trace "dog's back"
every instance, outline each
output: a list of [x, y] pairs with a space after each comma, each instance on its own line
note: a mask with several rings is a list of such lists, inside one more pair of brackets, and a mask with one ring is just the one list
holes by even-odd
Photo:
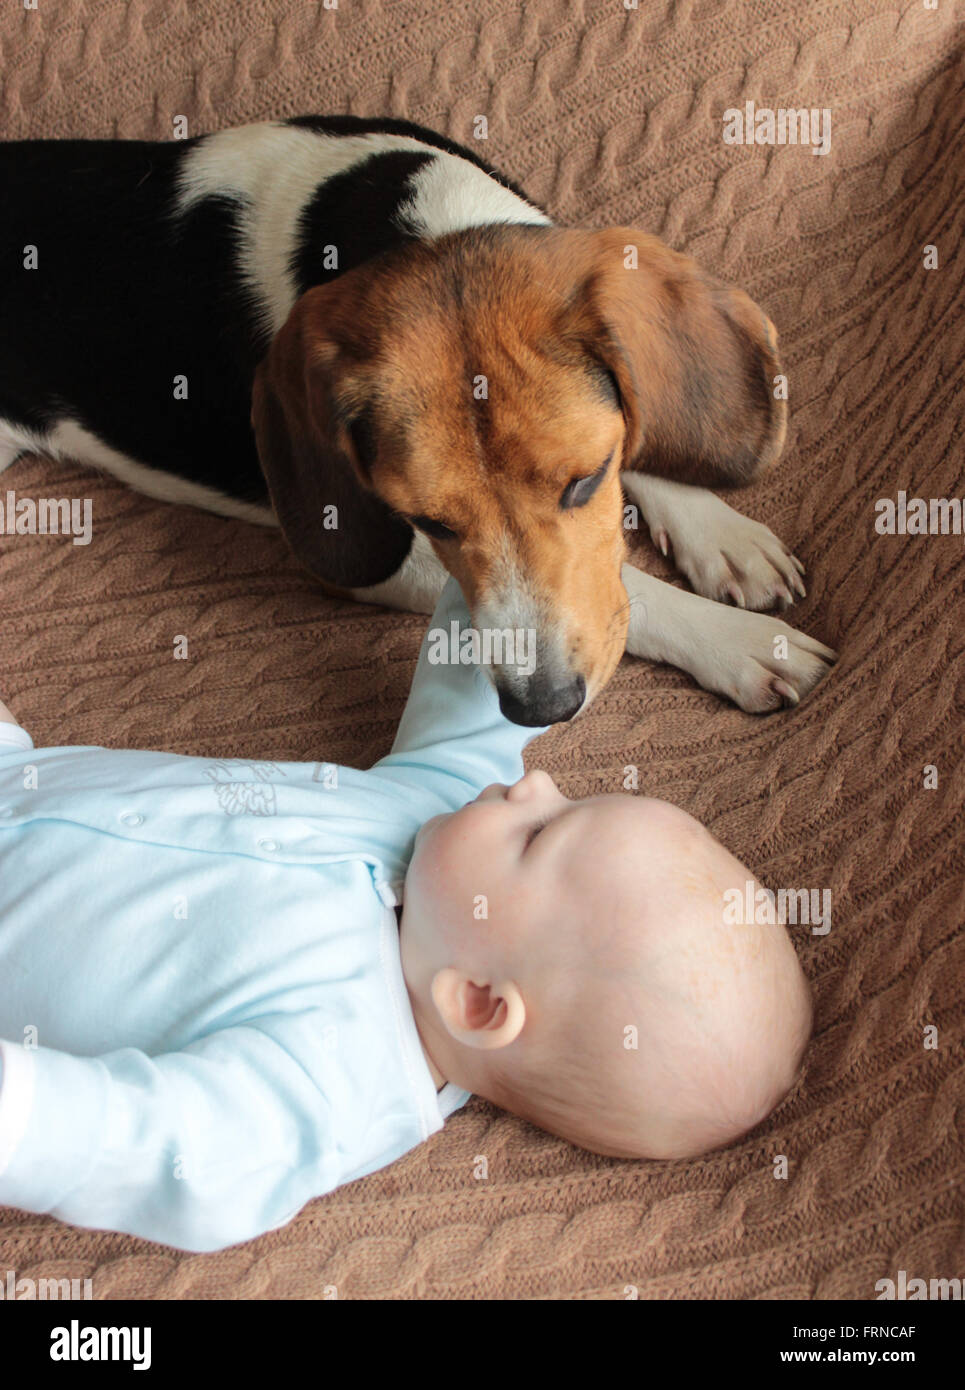
[[[267, 495], [249, 424], [252, 373], [297, 298], [307, 290], [408, 241], [491, 221], [550, 222], [505, 177], [490, 173], [472, 152], [407, 121], [314, 116], [248, 126], [180, 142], [50, 141], [0, 143], [0, 238], [6, 270], [0, 283], [0, 468], [31, 443], [55, 454], [72, 454], [109, 469], [137, 487], [177, 500], [216, 504], [216, 496], [262, 505]], [[190, 479], [191, 496], [144, 475], [144, 468]]]

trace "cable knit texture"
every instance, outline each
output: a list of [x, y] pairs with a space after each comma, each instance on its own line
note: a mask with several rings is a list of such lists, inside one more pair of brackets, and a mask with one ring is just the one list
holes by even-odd
[[[5, 138], [56, 136], [170, 138], [180, 114], [192, 134], [309, 110], [409, 117], [472, 145], [476, 117], [486, 116], [489, 139], [476, 145], [565, 225], [636, 224], [749, 290], [779, 327], [790, 385], [789, 443], [775, 472], [735, 501], [782, 536], [808, 564], [808, 598], [788, 616], [842, 654], [831, 676], [800, 709], [765, 718], [741, 714], [676, 671], [626, 659], [587, 717], [549, 733], [533, 753], [571, 797], [621, 788], [627, 765], [639, 766], [641, 790], [676, 801], [704, 822], [770, 886], [831, 888], [833, 929], [824, 938], [791, 929], [817, 998], [816, 1031], [803, 1081], [779, 1111], [741, 1143], [692, 1163], [627, 1163], [588, 1155], [475, 1099], [435, 1138], [387, 1170], [310, 1204], [286, 1229], [215, 1256], [192, 1256], [114, 1234], [76, 1231], [48, 1218], [0, 1211], [0, 1270], [35, 1277], [92, 1277], [94, 1298], [321, 1298], [332, 1285], [341, 1298], [872, 1298], [881, 1277], [965, 1277], [962, 1187], [965, 1085], [963, 537], [875, 534], [875, 500], [895, 496], [963, 497], [965, 31], [950, 0], [929, 11], [920, 0], [822, 0], [790, 8], [781, 0], [648, 0], [635, 11], [616, 0], [510, 0], [470, 7], [433, 0], [343, 0], [336, 10], [307, 0], [41, 0], [35, 12], [10, 3], [0, 17], [0, 129]], [[95, 542], [84, 549], [55, 536], [0, 537], [0, 692], [39, 742], [144, 747], [215, 756], [369, 762], [387, 750], [406, 695], [425, 619], [325, 599], [272, 532], [148, 500], [82, 468], [23, 457], [1, 480], [20, 497], [92, 497]], [[761, 106], [831, 108], [832, 150], [724, 144], [722, 112], [750, 100]], [[646, 541], [639, 562], [666, 578], [673, 572]], [[171, 660], [176, 635], [189, 636], [190, 661]], [[925, 269], [925, 246], [937, 247], [938, 269]]]

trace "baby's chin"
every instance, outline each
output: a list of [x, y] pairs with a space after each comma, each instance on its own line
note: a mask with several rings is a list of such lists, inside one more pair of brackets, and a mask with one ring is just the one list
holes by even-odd
[[445, 869], [449, 859], [445, 837], [440, 839], [439, 832], [459, 813], [447, 812], [435, 816], [424, 822], [416, 834], [405, 880], [405, 895], [408, 900], [418, 897], [421, 912], [437, 898], [439, 884], [446, 879]]
[[[477, 803], [473, 801], [456, 811], [442, 813], [428, 819], [420, 827], [415, 837], [406, 880], [415, 875], [423, 882], [443, 874], [448, 877], [454, 862], [463, 856], [453, 854], [454, 841], [449, 834], [450, 828], [463, 825], [463, 819]], [[460, 840], [461, 830], [455, 829], [456, 843]]]

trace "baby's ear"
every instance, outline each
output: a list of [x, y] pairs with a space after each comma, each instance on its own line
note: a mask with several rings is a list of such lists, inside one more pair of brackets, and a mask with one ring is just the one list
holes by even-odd
[[526, 1015], [525, 1004], [518, 988], [511, 980], [495, 985], [477, 983], [466, 974], [451, 967], [447, 967], [435, 973], [430, 992], [441, 1021], [452, 1038], [466, 1046], [492, 1051], [507, 1046], [515, 1041], [522, 1029]]

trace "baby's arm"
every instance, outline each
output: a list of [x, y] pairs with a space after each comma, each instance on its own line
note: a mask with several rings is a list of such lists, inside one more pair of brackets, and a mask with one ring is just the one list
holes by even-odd
[[190, 1250], [210, 1251], [257, 1236], [284, 1223], [308, 1200], [339, 1182], [331, 1149], [323, 1141], [327, 1103], [299, 1062], [271, 1035], [271, 1017], [217, 1032], [179, 1051], [152, 1058], [134, 1048], [123, 1048], [97, 1058], [76, 1057], [50, 1048], [29, 1049], [0, 1039], [0, 1204], [52, 1214], [76, 1225], [120, 1231]]
[[443, 644], [429, 641], [434, 631], [449, 635], [453, 621], [462, 629], [470, 626], [470, 616], [457, 582], [450, 577], [439, 600], [423, 642], [410, 693], [391, 752], [371, 768], [372, 772], [435, 794], [455, 810], [492, 782], [510, 784], [523, 775], [522, 749], [545, 729], [519, 726], [508, 721], [500, 711], [496, 692], [481, 665], [432, 663], [429, 654]]

